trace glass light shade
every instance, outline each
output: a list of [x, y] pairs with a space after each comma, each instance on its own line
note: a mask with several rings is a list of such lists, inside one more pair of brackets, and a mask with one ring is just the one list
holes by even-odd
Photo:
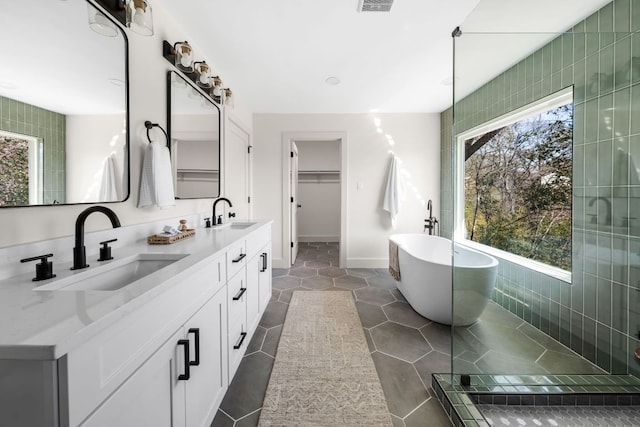
[[218, 75], [211, 78], [211, 79], [213, 83], [213, 86], [210, 92], [210, 94], [213, 98], [215, 102], [220, 103], [221, 103], [222, 92], [223, 92], [222, 86], [222, 82]]
[[118, 35], [118, 31], [115, 24], [112, 22], [101, 12], [88, 3], [87, 6], [89, 27], [95, 32], [101, 35], [109, 37], [114, 37]]
[[126, 0], [126, 25], [133, 31], [141, 35], [149, 36], [153, 35], [153, 23], [151, 6], [149, 4], [147, 0]]
[[201, 87], [206, 88], [211, 88], [210, 75], [210, 69], [206, 62], [202, 61], [203, 62], [198, 62], [194, 63], [194, 67], [197, 74], [196, 84]]
[[234, 98], [231, 89], [227, 88], [225, 88], [224, 91], [224, 103], [226, 106], [233, 107], [235, 103], [234, 102]]
[[190, 73], [194, 71], [193, 64], [193, 51], [187, 41], [182, 42], [178, 42], [174, 44], [175, 58], [175, 66], [180, 70], [184, 72]]

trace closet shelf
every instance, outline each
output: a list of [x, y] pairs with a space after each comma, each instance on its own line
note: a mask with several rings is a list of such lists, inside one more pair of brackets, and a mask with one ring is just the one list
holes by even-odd
[[340, 183], [340, 171], [332, 170], [298, 170], [298, 179], [299, 183]]
[[178, 168], [176, 173], [201, 173], [214, 174], [218, 174], [219, 172], [218, 170], [200, 169], [196, 169]]

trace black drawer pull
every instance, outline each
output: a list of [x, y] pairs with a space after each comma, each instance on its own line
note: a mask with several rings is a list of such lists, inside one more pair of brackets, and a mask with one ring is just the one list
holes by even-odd
[[178, 346], [182, 345], [184, 349], [184, 374], [180, 374], [178, 377], [178, 380], [189, 380], [190, 378], [189, 358], [189, 340], [183, 339], [182, 339], [178, 341]]
[[197, 366], [199, 365], [200, 353], [200, 345], [199, 328], [191, 328], [188, 330], [188, 334], [194, 333], [195, 355], [195, 360], [193, 361], [189, 361], [189, 365], [193, 366]]
[[262, 267], [260, 270], [260, 272], [265, 272], [267, 269], [267, 253], [263, 253], [260, 255], [262, 258]]
[[237, 263], [239, 262], [246, 257], [246, 254], [240, 254], [238, 257], [232, 260], [232, 263]]
[[235, 295], [232, 299], [235, 301], [240, 300], [243, 294], [246, 292], [247, 288], [241, 288], [237, 295]]
[[240, 349], [247, 335], [247, 332], [242, 332], [240, 335], [240, 339], [238, 343], [234, 345], [233, 349]]

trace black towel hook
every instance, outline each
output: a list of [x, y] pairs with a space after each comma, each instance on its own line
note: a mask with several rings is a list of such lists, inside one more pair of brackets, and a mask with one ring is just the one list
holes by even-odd
[[153, 127], [157, 127], [162, 131], [166, 138], [167, 143], [167, 147], [170, 148], [169, 139], [167, 132], [157, 123], [152, 123], [152, 122], [148, 120], [144, 123], [147, 130], [147, 137], [149, 141], [149, 143], [152, 143], [149, 133], [149, 132]]

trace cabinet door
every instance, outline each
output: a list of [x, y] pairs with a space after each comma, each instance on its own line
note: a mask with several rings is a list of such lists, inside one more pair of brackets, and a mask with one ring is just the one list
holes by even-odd
[[88, 418], [82, 423], [82, 427], [107, 427], [111, 426], [126, 427], [150, 426], [159, 427], [185, 427], [185, 382], [178, 379], [179, 375], [184, 373], [184, 346], [177, 344], [184, 334], [182, 329], [175, 334], [157, 351], [119, 388]]
[[259, 314], [263, 313], [271, 298], [272, 283], [271, 250], [271, 245], [269, 244], [263, 248], [258, 257], [260, 261], [259, 276]]
[[261, 253], [257, 253], [247, 264], [247, 315], [247, 323], [248, 331], [252, 333], [256, 328], [260, 318], [260, 298], [259, 281], [261, 272], [260, 272], [263, 267], [263, 257]]
[[190, 344], [190, 378], [186, 382], [186, 420], [188, 426], [206, 426], [210, 425], [226, 391], [228, 383], [227, 374], [227, 296], [226, 288], [223, 288], [202, 307], [185, 325], [186, 336]]
[[228, 283], [228, 363], [229, 374], [228, 375], [229, 383], [232, 380], [245, 352], [251, 337], [249, 336], [247, 327], [246, 304], [247, 299], [246, 284], [246, 275], [245, 271], [241, 271], [230, 279]]

